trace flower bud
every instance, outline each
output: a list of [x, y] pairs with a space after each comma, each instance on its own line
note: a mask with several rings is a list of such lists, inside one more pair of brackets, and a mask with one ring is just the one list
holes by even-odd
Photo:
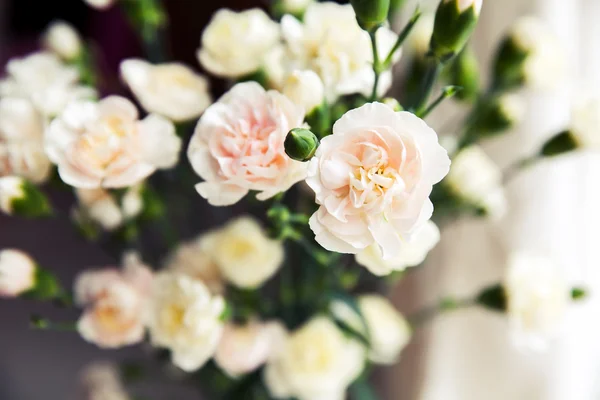
[[540, 155], [544, 157], [550, 157], [559, 155], [567, 153], [575, 150], [579, 148], [579, 143], [577, 139], [571, 131], [564, 131], [559, 133], [552, 137], [544, 143], [540, 152]]
[[278, 0], [275, 4], [275, 8], [278, 15], [290, 14], [296, 16], [302, 16], [304, 12], [310, 4], [314, 2], [314, 0]]
[[390, 0], [351, 0], [352, 7], [353, 7], [356, 14], [359, 25], [365, 30], [370, 31], [386, 22], [390, 8]]
[[36, 265], [33, 259], [26, 254], [20, 251], [12, 249], [0, 250], [0, 297], [16, 297], [33, 288], [35, 284]]
[[394, 98], [390, 97], [389, 97], [382, 99], [382, 103], [388, 106], [394, 110], [396, 112], [403, 111], [404, 109], [400, 103], [399, 102], [399, 101]]
[[82, 46], [81, 39], [74, 27], [63, 21], [54, 21], [47, 29], [43, 39], [44, 47], [66, 60], [74, 60], [80, 55]]
[[48, 216], [51, 212], [51, 208], [45, 195], [40, 190], [30, 183], [22, 178], [15, 176], [0, 177], [0, 209], [7, 214], [33, 218], [37, 217]]
[[480, 74], [479, 65], [474, 53], [470, 47], [466, 47], [455, 60], [450, 69], [450, 82], [454, 85], [461, 87], [463, 89], [456, 93], [456, 98], [457, 98], [466, 102], [472, 102], [476, 100], [478, 96], [480, 88]]
[[517, 21], [499, 47], [494, 64], [494, 90], [510, 90], [521, 86], [525, 84], [537, 89], [545, 89], [554, 87], [561, 79], [564, 74], [564, 58], [559, 44], [556, 38], [542, 22], [532, 17], [523, 17]]
[[283, 94], [298, 105], [304, 106], [307, 115], [312, 114], [310, 113], [325, 102], [325, 89], [322, 81], [316, 73], [310, 70], [303, 70], [305, 71], [296, 70], [288, 77], [283, 88]]
[[286, 137], [284, 144], [286, 154], [291, 158], [298, 161], [308, 161], [313, 157], [319, 145], [319, 141], [315, 134], [308, 129], [300, 128], [295, 128], [290, 131]]
[[526, 108], [526, 104], [524, 100], [519, 94], [509, 93], [498, 97], [483, 105], [482, 110], [475, 124], [475, 130], [480, 137], [490, 136], [507, 130], [520, 123], [524, 119]]
[[482, 6], [483, 0], [442, 0], [440, 3], [436, 12], [431, 48], [432, 53], [440, 60], [447, 60], [460, 52], [468, 41], [477, 23]]

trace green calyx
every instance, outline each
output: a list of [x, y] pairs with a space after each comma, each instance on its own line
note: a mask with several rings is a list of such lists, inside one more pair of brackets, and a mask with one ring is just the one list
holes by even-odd
[[387, 21], [390, 8], [390, 0], [351, 0], [352, 7], [353, 7], [359, 24], [365, 31], [372, 31]]
[[291, 158], [295, 160], [304, 162], [310, 160], [314, 155], [319, 145], [319, 140], [315, 134], [308, 129], [300, 128], [295, 128], [290, 131], [286, 137], [284, 144], [286, 154]]

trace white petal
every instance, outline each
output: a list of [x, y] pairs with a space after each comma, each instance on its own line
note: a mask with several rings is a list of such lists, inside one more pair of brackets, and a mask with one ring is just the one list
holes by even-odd
[[204, 198], [208, 200], [209, 204], [216, 206], [227, 206], [235, 204], [243, 198], [248, 192], [248, 190], [232, 185], [213, 182], [202, 182], [195, 186], [199, 194]]
[[148, 163], [158, 168], [165, 169], [171, 168], [175, 166], [178, 160], [181, 147], [181, 139], [176, 135], [175, 128], [172, 122], [163, 117], [153, 114], [151, 114], [139, 123], [138, 126], [141, 138], [142, 158]]

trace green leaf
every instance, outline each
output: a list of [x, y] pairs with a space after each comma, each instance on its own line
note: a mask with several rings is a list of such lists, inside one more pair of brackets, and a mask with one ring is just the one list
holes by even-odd
[[352, 384], [350, 388], [350, 392], [352, 400], [377, 400], [378, 397], [373, 388], [366, 379], [361, 379]]
[[56, 299], [60, 294], [62, 290], [60, 284], [54, 274], [42, 268], [38, 267], [37, 266], [35, 274], [35, 286], [31, 289], [23, 294], [23, 297], [42, 301]]

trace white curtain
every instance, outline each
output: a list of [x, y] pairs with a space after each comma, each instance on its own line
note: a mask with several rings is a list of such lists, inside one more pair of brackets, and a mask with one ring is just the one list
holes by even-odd
[[[427, 400], [600, 400], [600, 254], [600, 155], [588, 153], [570, 155], [540, 164], [513, 180], [507, 188], [511, 209], [506, 219], [497, 224], [472, 220], [459, 223], [446, 229], [441, 243], [428, 266], [413, 276], [410, 285], [418, 287], [421, 307], [444, 295], [469, 296], [503, 277], [506, 256], [513, 250], [528, 249], [550, 255], [562, 263], [571, 282], [589, 287], [590, 295], [587, 300], [574, 306], [567, 317], [563, 335], [552, 343], [548, 353], [534, 353], [521, 350], [513, 345], [505, 319], [500, 315], [477, 309], [462, 311], [440, 317], [417, 335], [416, 344], [397, 372], [401, 376], [412, 376], [410, 380], [402, 379], [397, 398]], [[492, 52], [503, 33], [518, 16], [534, 14], [546, 21], [558, 36], [566, 52], [567, 80], [556, 92], [528, 95], [529, 105], [527, 120], [516, 132], [486, 144], [486, 150], [503, 166], [533, 151], [543, 139], [567, 126], [572, 102], [579, 96], [600, 93], [600, 1], [596, 0], [484, 0], [484, 7], [475, 44], [484, 65], [488, 65]], [[417, 375], [414, 370], [415, 365], [420, 367]]]

